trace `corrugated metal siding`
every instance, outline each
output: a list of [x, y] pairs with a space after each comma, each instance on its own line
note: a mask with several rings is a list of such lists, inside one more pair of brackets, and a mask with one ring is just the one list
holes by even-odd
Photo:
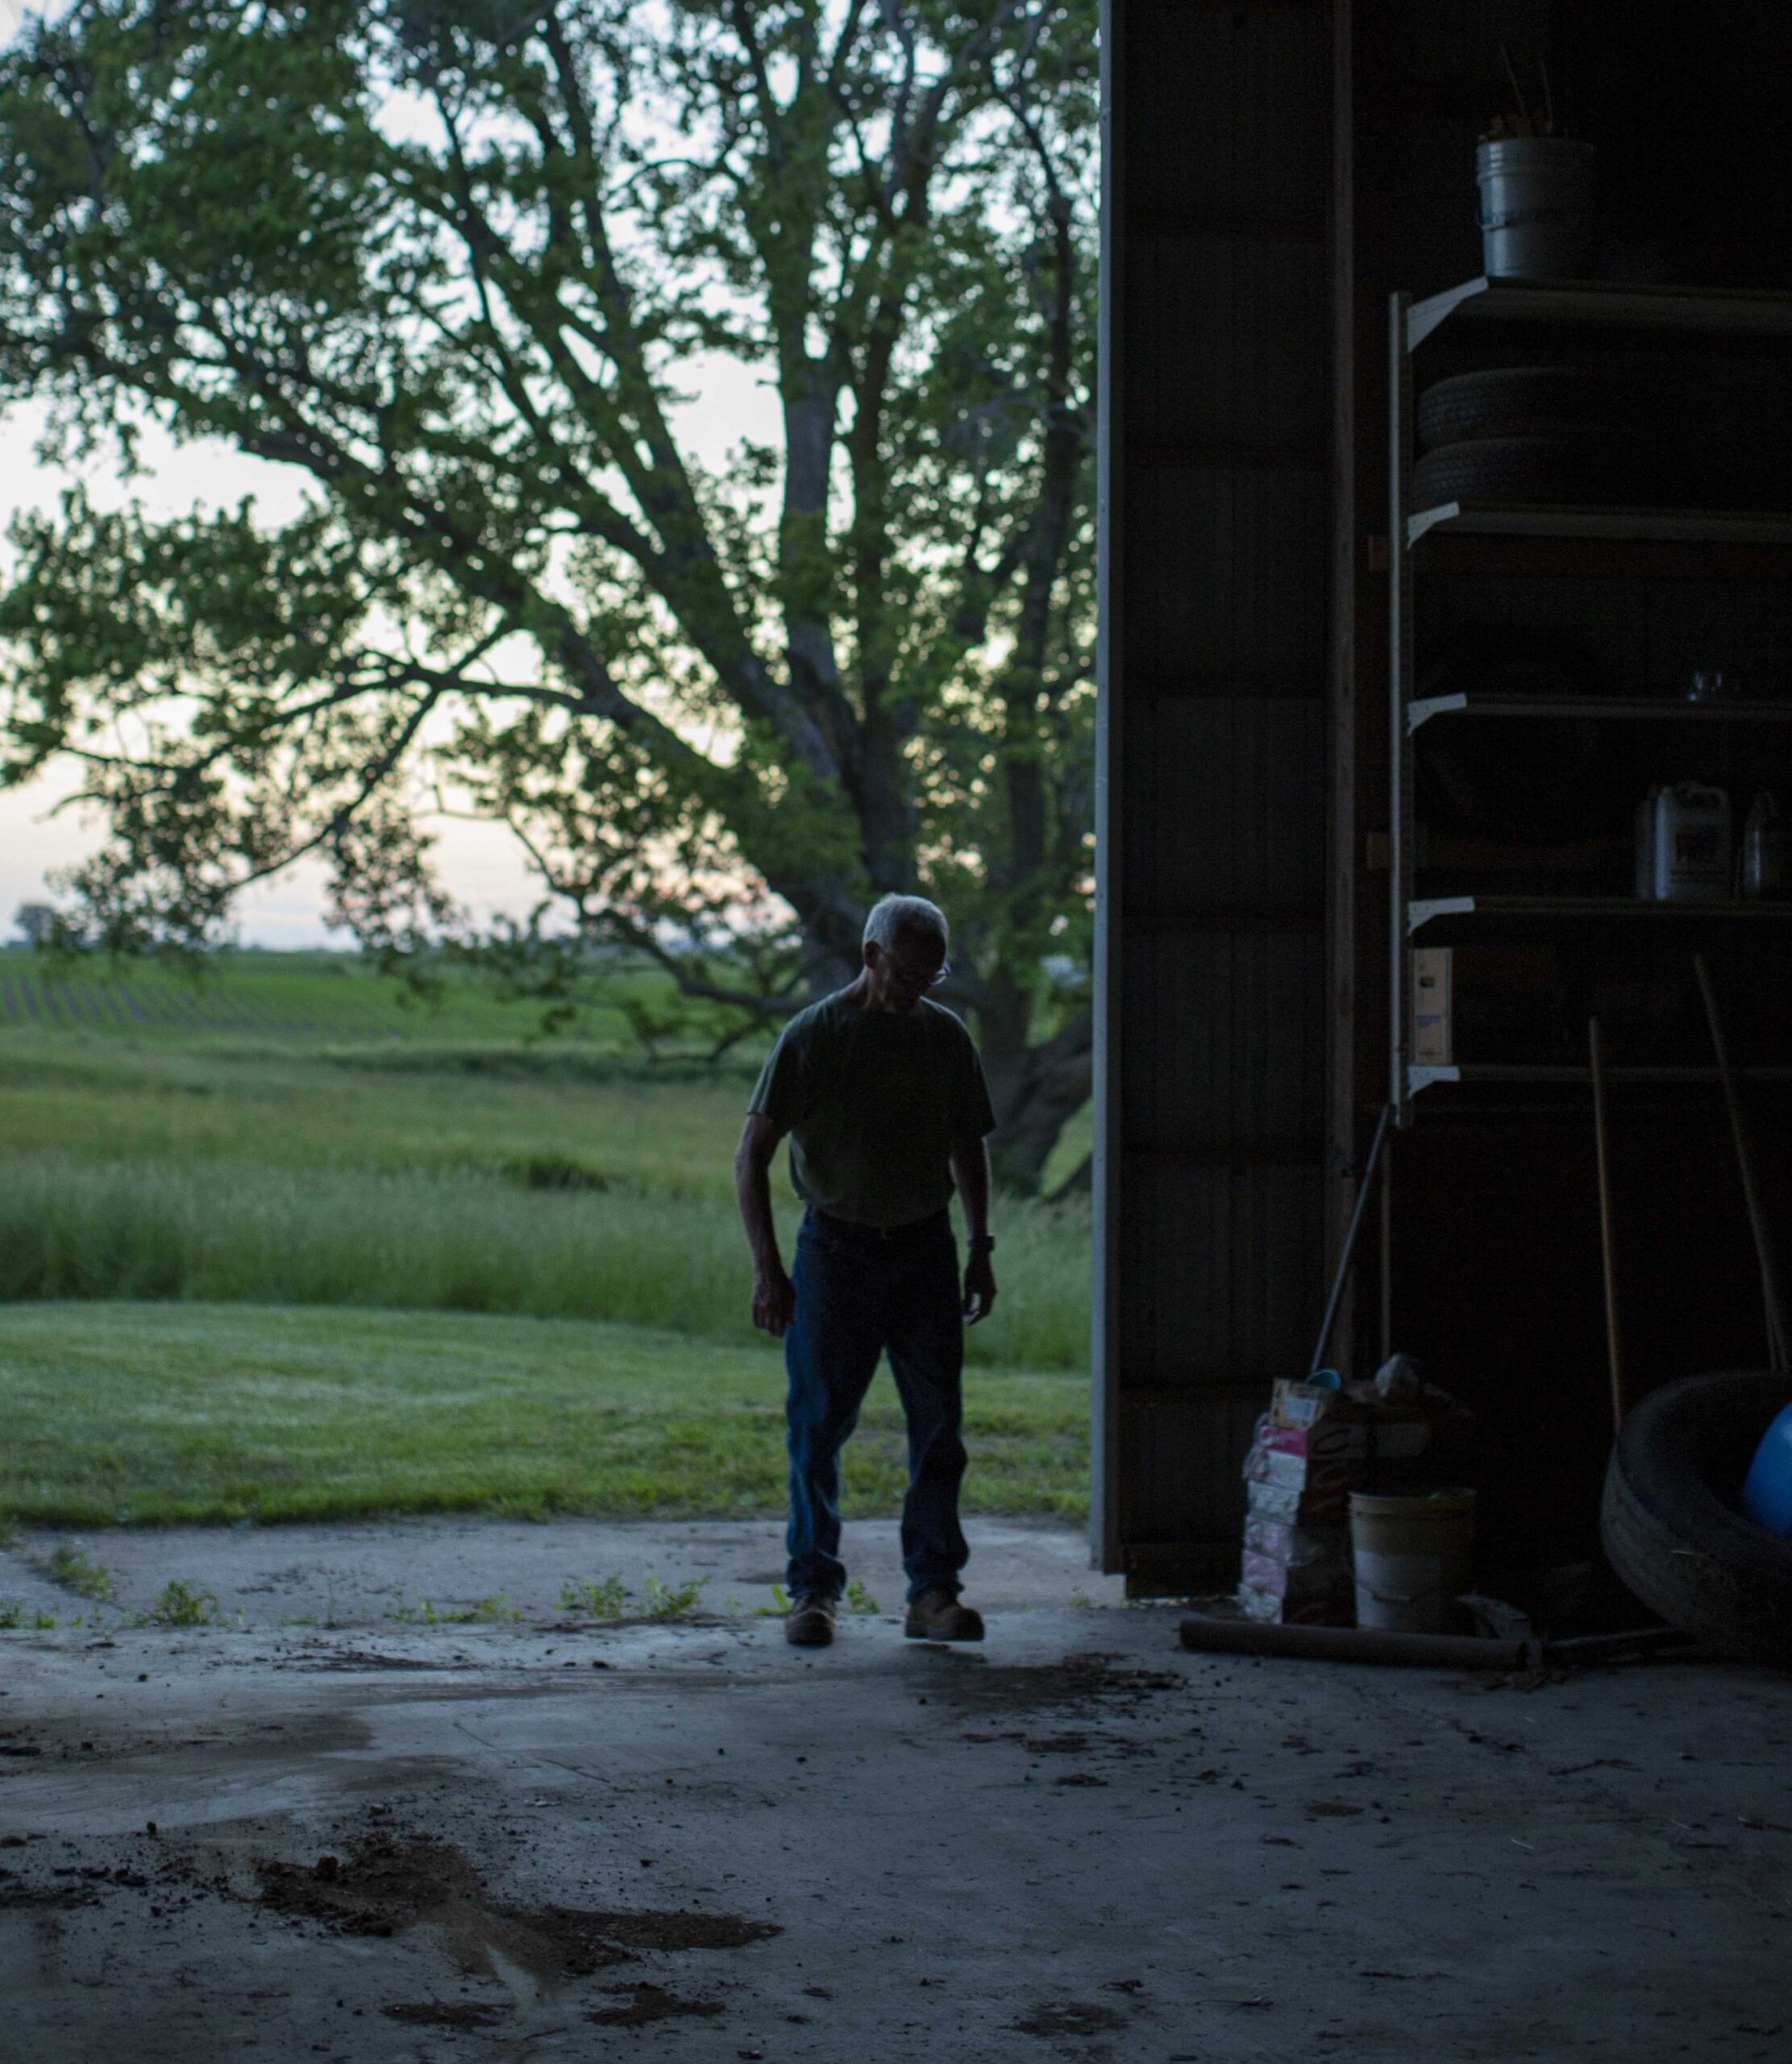
[[1097, 1534], [1103, 1563], [1149, 1582], [1221, 1578], [1235, 1566], [1241, 1508], [1238, 1459], [1272, 1377], [1303, 1367], [1321, 1295], [1325, 1060], [1326, 696], [1329, 626], [1328, 292], [1332, 14], [1319, 0], [1157, 6], [1111, 0], [1106, 27], [1109, 108], [1104, 307], [1102, 1002], [1098, 1116]]

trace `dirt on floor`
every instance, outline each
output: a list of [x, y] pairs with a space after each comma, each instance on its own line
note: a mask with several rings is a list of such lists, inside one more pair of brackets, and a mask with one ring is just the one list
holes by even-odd
[[561, 1624], [131, 1627], [0, 1632], [0, 2064], [584, 2064], [612, 2044], [650, 2064], [1089, 2064], [1432, 2063], [1579, 2056], [1675, 2064], [1688, 2054], [1778, 2064], [1789, 2041], [1782, 1941], [1792, 1912], [1792, 1679], [1685, 1658], [1502, 1679], [1194, 1654], [1179, 1649], [1174, 1611], [1062, 1605], [993, 1611], [980, 1647], [907, 1642], [895, 1613], [845, 1617], [831, 1650], [792, 1650], [774, 1619], [568, 1629]]
[[320, 1923], [343, 1933], [385, 1937], [426, 1922], [439, 1930], [464, 1972], [494, 1977], [494, 1951], [547, 1982], [589, 1976], [604, 1966], [630, 1961], [636, 1952], [738, 1948], [780, 1933], [776, 1923], [692, 1911], [596, 1911], [553, 1904], [522, 1908], [495, 1903], [480, 1873], [455, 1845], [415, 1833], [364, 1838], [342, 1856], [327, 1851], [310, 1865], [261, 1856], [255, 1860], [260, 1904], [272, 1912]]

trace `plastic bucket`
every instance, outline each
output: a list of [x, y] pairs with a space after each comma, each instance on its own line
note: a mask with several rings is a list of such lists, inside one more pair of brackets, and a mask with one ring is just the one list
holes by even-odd
[[1406, 1632], [1444, 1632], [1461, 1617], [1454, 1600], [1468, 1588], [1474, 1529], [1475, 1492], [1457, 1488], [1414, 1497], [1351, 1492], [1349, 1510], [1358, 1625]]
[[1554, 280], [1583, 277], [1590, 267], [1595, 147], [1584, 140], [1557, 137], [1501, 139], [1478, 145], [1477, 157], [1484, 273], [1488, 276]]

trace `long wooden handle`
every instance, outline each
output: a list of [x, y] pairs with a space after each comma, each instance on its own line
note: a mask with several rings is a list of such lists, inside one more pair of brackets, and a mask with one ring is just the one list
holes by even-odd
[[1595, 1148], [1600, 1217], [1601, 1253], [1607, 1327], [1610, 1384], [1615, 1433], [1622, 1425], [1625, 1408], [1621, 1342], [1619, 1327], [1612, 1203], [1606, 1110], [1603, 1040], [1600, 1022], [1596, 1017], [1589, 1020], [1588, 1033], [1595, 1136]]
[[1755, 1180], [1752, 1150], [1712, 982], [1703, 955], [1696, 955], [1694, 962], [1719, 1075], [1724, 1092], [1745, 1204], [1756, 1250], [1761, 1283], [1769, 1367], [1778, 1373], [1788, 1368], [1788, 1345], [1786, 1317], [1777, 1264]]
[[1352, 1214], [1337, 1266], [1331, 1290], [1309, 1368], [1309, 1379], [1321, 1369], [1353, 1256], [1354, 1250], [1366, 1203], [1372, 1189], [1393, 1109], [1391, 1105], [1382, 1106], [1361, 1179]]

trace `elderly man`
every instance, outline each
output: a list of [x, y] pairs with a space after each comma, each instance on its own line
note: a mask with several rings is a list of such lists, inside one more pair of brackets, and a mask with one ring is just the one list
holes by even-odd
[[[958, 1520], [958, 1490], [967, 1459], [961, 1438], [963, 1325], [987, 1316], [996, 1295], [987, 1216], [990, 1175], [984, 1138], [995, 1125], [979, 1061], [963, 1023], [926, 996], [946, 973], [947, 926], [938, 907], [920, 897], [889, 896], [874, 907], [865, 925], [861, 972], [849, 986], [797, 1014], [785, 1028], [759, 1076], [735, 1161], [737, 1193], [754, 1260], [753, 1321], [785, 1343], [790, 1495], [788, 1639], [796, 1646], [827, 1646], [846, 1572], [839, 1558], [838, 1461], [882, 1353], [887, 1349], [908, 1429], [909, 1483], [900, 1533], [909, 1593], [904, 1633], [926, 1640], [980, 1640], [983, 1621], [957, 1598], [967, 1547]], [[788, 1134], [795, 1188], [806, 1205], [792, 1275], [783, 1267], [771, 1205], [769, 1168], [779, 1141]], [[963, 1206], [969, 1250], [962, 1294], [949, 1204], [955, 1185]]]

